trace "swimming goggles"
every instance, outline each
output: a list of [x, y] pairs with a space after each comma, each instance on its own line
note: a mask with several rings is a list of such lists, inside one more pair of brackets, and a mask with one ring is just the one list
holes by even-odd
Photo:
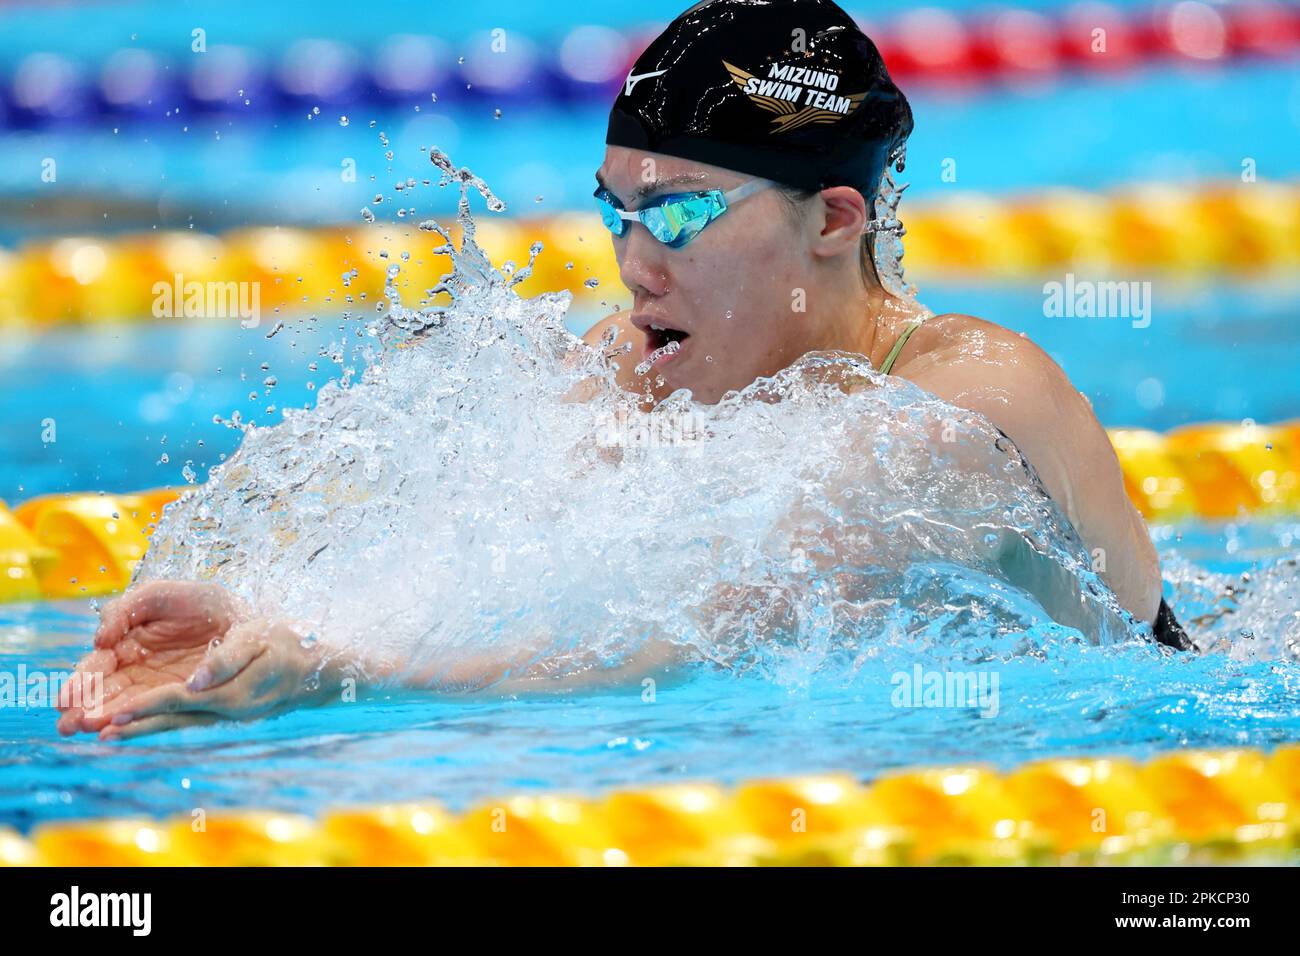
[[604, 224], [615, 237], [623, 237], [632, 221], [640, 221], [655, 239], [672, 248], [680, 248], [692, 240], [708, 225], [724, 213], [730, 205], [775, 183], [764, 179], [754, 179], [726, 192], [717, 189], [695, 192], [670, 194], [652, 199], [635, 211], [626, 211], [619, 200], [604, 186], [599, 186], [594, 194]]

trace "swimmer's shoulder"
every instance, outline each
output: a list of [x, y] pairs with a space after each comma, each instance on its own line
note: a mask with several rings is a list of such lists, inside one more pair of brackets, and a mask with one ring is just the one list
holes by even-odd
[[616, 347], [630, 341], [636, 346], [640, 346], [643, 334], [630, 323], [630, 313], [619, 311], [611, 314], [593, 324], [581, 337], [583, 341], [594, 347], [599, 347], [611, 329], [616, 330], [617, 334], [613, 343]]
[[[971, 315], [949, 314], [929, 318], [912, 336], [893, 371], [952, 404], [979, 412], [1016, 443], [1090, 549], [1100, 548], [1110, 555], [1110, 571], [1103, 575], [1127, 608], [1142, 620], [1153, 620], [1160, 593], [1159, 562], [1144, 523], [1128, 497], [1117, 456], [1087, 397], [1076, 388], [1061, 367], [1027, 336]], [[906, 360], [915, 339], [916, 351]]]
[[1056, 470], [1044, 458], [1066, 451], [1078, 456], [1114, 457], [1108, 438], [1094, 416], [1090, 401], [1078, 391], [1058, 364], [1027, 336], [974, 316], [952, 313], [930, 317], [912, 336], [892, 372], [948, 402], [980, 413], [1013, 439], [1043, 474]]
[[1076, 483], [1109, 490], [1117, 502], [1124, 495], [1116, 457], [1107, 434], [1095, 417], [1090, 401], [1074, 386], [1059, 365], [1027, 336], [973, 316], [958, 313], [930, 317], [911, 339], [924, 337], [909, 361], [897, 361], [893, 372], [950, 404], [979, 413], [1012, 440], [1027, 457], [1072, 520], [1078, 517], [1074, 504]]
[[1028, 379], [1036, 387], [1056, 386], [1073, 389], [1063, 371], [1051, 357], [1027, 336], [992, 322], [964, 313], [946, 313], [928, 317], [910, 337], [894, 366], [893, 373], [921, 384], [961, 372], [977, 375], [995, 371], [1005, 380], [1011, 377]]

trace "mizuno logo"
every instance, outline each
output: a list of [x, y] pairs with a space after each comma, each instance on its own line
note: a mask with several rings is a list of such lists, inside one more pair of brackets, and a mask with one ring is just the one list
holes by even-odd
[[657, 77], [665, 74], [668, 70], [658, 70], [660, 71], [649, 72], [641, 74], [629, 74], [625, 82], [625, 95], [631, 96], [634, 86], [643, 79]]
[[786, 132], [810, 123], [819, 124], [836, 122], [851, 114], [860, 104], [867, 93], [837, 95], [838, 75], [829, 72], [786, 66], [771, 65], [766, 78], [753, 75], [723, 60], [723, 64], [735, 84], [756, 106], [776, 114], [770, 133]]

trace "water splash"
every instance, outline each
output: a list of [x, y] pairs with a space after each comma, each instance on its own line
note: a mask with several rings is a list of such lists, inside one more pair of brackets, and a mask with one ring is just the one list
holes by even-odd
[[680, 350], [682, 344], [678, 341], [671, 341], [654, 350], [640, 363], [635, 368], [635, 375], [644, 376], [650, 371], [654, 364], [664, 357], [675, 354]]
[[852, 680], [866, 662], [892, 650], [952, 664], [1054, 656], [1072, 644], [1145, 643], [1147, 628], [1135, 624], [1092, 570], [1087, 551], [1015, 447], [980, 417], [951, 407], [897, 377], [879, 376], [860, 356], [819, 352], [708, 407], [679, 391], [648, 413], [616, 384], [606, 349], [591, 349], [564, 328], [568, 292], [521, 299], [475, 242], [470, 194], [504, 209], [484, 182], [435, 151], [432, 161], [459, 190], [460, 245], [435, 221], [415, 234], [437, 233], [454, 268], [432, 292], [446, 292], [450, 305], [406, 306], [399, 293], [400, 264], [389, 267], [385, 298], [368, 331], [384, 345], [359, 380], [328, 383], [313, 410], [287, 410], [276, 427], [247, 426], [241, 447], [205, 484], [167, 509], [137, 577], [217, 580], [263, 611], [291, 616], [334, 652], [362, 656], [377, 671], [416, 674], [434, 686], [481, 685], [528, 667], [564, 674], [622, 662], [653, 641], [673, 646], [684, 659], [797, 685], [819, 677]]
[[1193, 565], [1174, 550], [1162, 555], [1162, 570], [1173, 591], [1184, 623], [1198, 648], [1203, 651], [1223, 654], [1237, 661], [1275, 660], [1300, 661], [1300, 559], [1285, 556], [1273, 563], [1235, 574], [1217, 573]]
[[903, 238], [907, 233], [898, 214], [898, 208], [904, 192], [909, 184], [897, 185], [893, 174], [905, 170], [906, 148], [903, 144], [892, 153], [886, 166], [874, 202], [875, 217], [868, 223], [868, 231], [874, 235], [872, 250], [877, 274], [884, 290], [897, 297], [912, 300], [918, 295], [916, 287], [908, 283], [904, 276], [903, 258], [904, 254]]

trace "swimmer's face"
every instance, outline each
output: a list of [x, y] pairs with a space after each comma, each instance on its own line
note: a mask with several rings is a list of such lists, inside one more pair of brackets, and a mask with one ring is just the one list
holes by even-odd
[[[741, 199], [684, 246], [675, 249], [658, 242], [638, 221], [613, 241], [621, 278], [635, 299], [630, 320], [647, 334], [647, 351], [679, 338], [680, 350], [659, 360], [648, 375], [653, 383], [662, 376], [665, 391], [689, 387], [698, 401], [714, 403], [730, 390], [743, 388], [759, 377], [777, 373], [809, 350], [826, 347], [809, 314], [808, 301], [814, 294], [817, 258], [808, 225], [795, 223], [786, 200], [772, 187]], [[662, 195], [713, 189], [730, 190], [756, 177], [675, 157], [609, 145], [597, 176], [626, 209], [635, 211], [647, 200]], [[618, 359], [640, 364], [645, 356], [639, 347], [635, 354]], [[651, 324], [675, 331], [658, 332]]]

